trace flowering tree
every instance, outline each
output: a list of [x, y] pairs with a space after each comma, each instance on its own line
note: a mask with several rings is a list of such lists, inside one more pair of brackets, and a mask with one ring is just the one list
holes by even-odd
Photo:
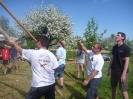
[[19, 35], [15, 29], [16, 28], [14, 28], [10, 26], [9, 25], [10, 22], [9, 22], [8, 18], [4, 17], [6, 16], [0, 16], [0, 25], [3, 30], [7, 32], [9, 36], [14, 37], [18, 37]]
[[[36, 36], [41, 35], [45, 35], [51, 38], [51, 46], [54, 47], [55, 47], [56, 44], [61, 40], [65, 40], [66, 42], [66, 48], [69, 49], [75, 46], [76, 44], [75, 37], [72, 35], [74, 31], [72, 30], [72, 26], [74, 25], [70, 20], [69, 15], [63, 15], [60, 9], [59, 11], [53, 4], [49, 4], [49, 6], [48, 7], [44, 6], [46, 7], [43, 6], [44, 4], [42, 1], [41, 4], [39, 8], [37, 10], [36, 5], [33, 7], [32, 7], [30, 12], [28, 12], [25, 16], [21, 17], [20, 22], [21, 20], [21, 22], [32, 34], [32, 35]], [[22, 37], [27, 37], [26, 33], [22, 34], [25, 35]], [[17, 27], [20, 29], [24, 32], [24, 31], [21, 27]]]
[[[103, 39], [102, 40], [101, 42], [103, 46], [103, 49], [110, 51], [111, 54], [111, 52], [113, 47], [116, 43], [115, 38], [116, 37], [115, 34], [111, 34], [110, 37], [107, 37]], [[128, 47], [129, 45], [132, 50], [133, 48], [133, 40], [129, 40], [129, 38], [128, 38], [126, 39], [125, 39], [124, 43], [128, 45]]]
[[103, 44], [103, 49], [109, 51], [111, 54], [111, 51], [114, 45], [116, 44], [115, 39], [115, 34], [111, 34], [110, 37], [103, 38], [101, 42], [102, 46]]

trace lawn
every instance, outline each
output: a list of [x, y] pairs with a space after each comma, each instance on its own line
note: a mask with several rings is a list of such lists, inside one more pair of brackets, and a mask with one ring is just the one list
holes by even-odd
[[[11, 63], [9, 67], [9, 71], [7, 75], [5, 76], [0, 76], [0, 99], [24, 99], [26, 95], [26, 94], [29, 90], [31, 81], [31, 71], [30, 66], [27, 62], [23, 61], [20, 61], [18, 62], [19, 66], [19, 72], [13, 71], [11, 71]], [[82, 84], [82, 79], [79, 80], [81, 81], [76, 82], [65, 73], [64, 74], [64, 88], [63, 90], [59, 90], [62, 92], [66, 99], [85, 99], [86, 94], [87, 90], [87, 87], [84, 87]], [[99, 95], [100, 99], [111, 99], [111, 92], [110, 81], [110, 77], [106, 77], [106, 71], [109, 64], [108, 60], [107, 62], [106, 60], [105, 63], [103, 70], [103, 78], [98, 90], [99, 91]], [[133, 59], [132, 57], [129, 66], [130, 70], [129, 75], [129, 87], [128, 91], [129, 95], [129, 99], [133, 99], [133, 66]], [[71, 75], [75, 80], [76, 78], [75, 66], [74, 61], [67, 61], [67, 63], [65, 71]], [[118, 99], [122, 99], [122, 96], [119, 90], [118, 89], [117, 98]], [[0, 65], [0, 74], [2, 74], [4, 69], [4, 67], [1, 63]], [[56, 95], [56, 99], [62, 99], [60, 95], [56, 92], [55, 91]], [[57, 84], [59, 83], [59, 79], [57, 77]], [[43, 97], [42, 99], [44, 99]], [[86, 76], [87, 78], [87, 75]]]

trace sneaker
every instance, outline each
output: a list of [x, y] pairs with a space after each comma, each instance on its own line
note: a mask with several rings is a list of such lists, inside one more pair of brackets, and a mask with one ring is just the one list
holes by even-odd
[[7, 74], [2, 74], [2, 76], [5, 76]]
[[59, 86], [58, 85], [59, 89], [63, 90], [64, 89], [63, 86]]
[[79, 78], [77, 78], [76, 81], [79, 81]]

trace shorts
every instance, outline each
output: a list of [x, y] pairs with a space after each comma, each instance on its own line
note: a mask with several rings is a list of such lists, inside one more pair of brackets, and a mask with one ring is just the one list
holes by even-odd
[[119, 83], [119, 87], [122, 92], [123, 92], [127, 91], [128, 85], [128, 72], [126, 75], [126, 81], [125, 82], [121, 82], [121, 79], [122, 73], [117, 73], [113, 70], [111, 70], [111, 87], [117, 87], [118, 85], [118, 81]]
[[80, 67], [83, 72], [84, 70], [84, 64], [82, 63], [76, 63], [76, 71], [80, 71]]
[[65, 68], [66, 65], [64, 64], [60, 65], [59, 65], [58, 69], [57, 67], [54, 74], [56, 78], [58, 75], [59, 78], [63, 77], [63, 72]]
[[43, 97], [44, 95], [45, 99], [55, 99], [55, 82], [54, 84], [46, 86], [40, 87], [31, 87], [28, 93], [29, 94], [27, 94], [25, 99], [41, 99], [42, 95]]
[[10, 59], [11, 63], [17, 63], [17, 57], [11, 57], [11, 61]]
[[9, 60], [3, 60], [3, 65], [8, 65], [9, 64]]

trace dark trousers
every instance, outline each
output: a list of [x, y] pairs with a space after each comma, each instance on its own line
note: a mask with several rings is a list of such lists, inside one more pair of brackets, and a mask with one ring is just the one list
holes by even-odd
[[89, 86], [87, 94], [86, 99], [93, 99], [98, 96], [98, 93], [97, 88], [100, 83], [102, 79], [102, 77], [100, 78], [94, 78], [89, 82]]
[[25, 99], [40, 99], [43, 95], [45, 98], [46, 99], [55, 99], [55, 84], [52, 84], [52, 85], [40, 87], [31, 87], [30, 90], [27, 95]]

